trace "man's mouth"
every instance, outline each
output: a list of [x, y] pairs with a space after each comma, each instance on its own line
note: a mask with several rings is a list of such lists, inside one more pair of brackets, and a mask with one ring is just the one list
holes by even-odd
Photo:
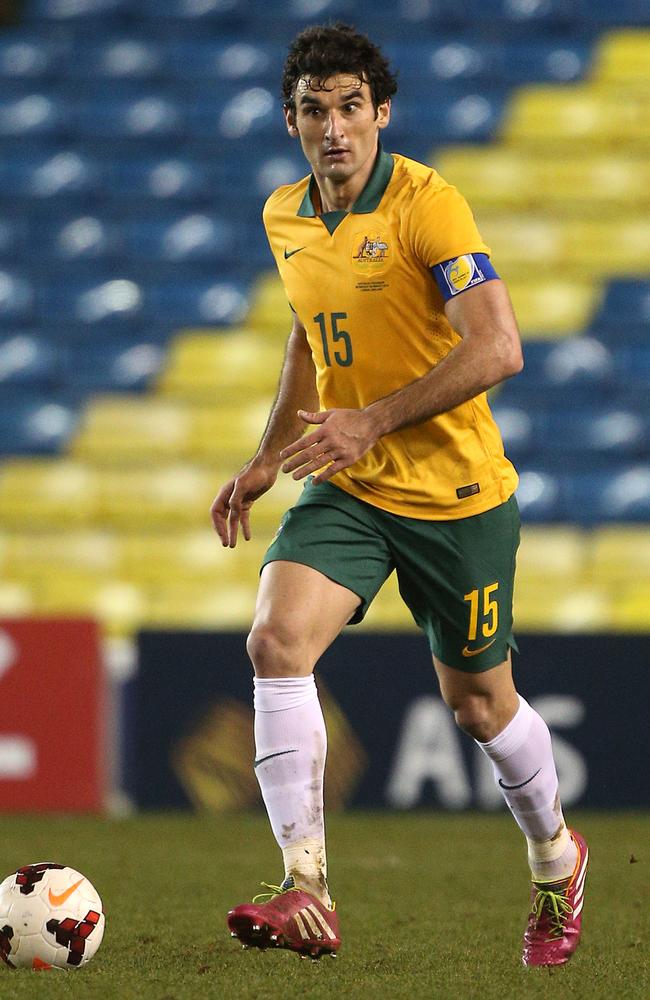
[[350, 151], [345, 147], [333, 146], [335, 147], [330, 147], [324, 152], [325, 157], [333, 159], [337, 159], [341, 158]]

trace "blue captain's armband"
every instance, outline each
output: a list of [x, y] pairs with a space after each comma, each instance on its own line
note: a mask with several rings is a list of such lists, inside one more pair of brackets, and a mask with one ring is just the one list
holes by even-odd
[[446, 301], [471, 287], [499, 277], [486, 254], [478, 253], [476, 254], [465, 254], [433, 266], [430, 270], [443, 296]]

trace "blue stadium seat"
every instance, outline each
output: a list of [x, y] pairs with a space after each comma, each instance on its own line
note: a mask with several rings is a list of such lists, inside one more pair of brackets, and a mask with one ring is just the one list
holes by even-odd
[[192, 137], [200, 139], [217, 139], [232, 142], [245, 141], [250, 144], [251, 138], [269, 135], [273, 140], [283, 133], [283, 121], [279, 98], [267, 88], [255, 86], [239, 89], [224, 105], [211, 99], [194, 103], [188, 110], [188, 126]]
[[164, 46], [159, 42], [151, 41], [143, 37], [133, 37], [125, 36], [74, 46], [74, 57], [66, 62], [64, 72], [68, 77], [92, 80], [104, 78], [114, 80], [150, 80], [159, 76], [166, 70]]
[[547, 414], [544, 434], [537, 442], [538, 448], [551, 455], [571, 455], [572, 468], [580, 457], [584, 455], [587, 465], [593, 456], [601, 456], [609, 459], [613, 466], [642, 455], [649, 445], [648, 419], [628, 409], [602, 409], [594, 399], [591, 409], [568, 408], [563, 411], [552, 411]]
[[55, 219], [49, 220], [49, 224], [34, 224], [33, 229], [41, 233], [40, 251], [56, 259], [78, 263], [85, 261], [100, 261], [112, 257], [118, 258], [123, 248], [119, 227], [114, 223], [93, 215], [83, 215], [63, 220]]
[[65, 133], [67, 125], [67, 110], [60, 101], [46, 92], [32, 91], [26, 94], [15, 96], [0, 96], [0, 137], [50, 137]]
[[262, 44], [255, 40], [245, 40], [226, 42], [221, 39], [180, 40], [169, 42], [169, 63], [174, 77], [179, 80], [202, 81], [238, 82], [241, 86], [279, 81], [285, 53], [277, 46]]
[[78, 417], [78, 408], [65, 397], [61, 398], [50, 395], [35, 395], [24, 393], [16, 394], [16, 390], [0, 388], [0, 454], [6, 455], [22, 453], [43, 454], [55, 453], [61, 450], [69, 440], [75, 429]]
[[534, 450], [537, 439], [535, 423], [539, 421], [539, 415], [529, 407], [504, 405], [503, 403], [497, 403], [491, 407], [493, 415], [499, 427], [508, 457], [515, 461], [530, 454]]
[[522, 518], [525, 522], [540, 522], [557, 521], [572, 517], [567, 507], [565, 493], [565, 485], [562, 477], [543, 469], [527, 466], [519, 470], [519, 484], [516, 494]]
[[61, 42], [39, 37], [37, 33], [13, 33], [0, 36], [0, 79], [4, 84], [9, 81], [22, 80], [35, 80], [51, 76], [55, 71], [59, 72], [66, 63], [66, 55], [69, 47]]
[[27, 236], [27, 229], [26, 218], [19, 216], [1, 214], [0, 219], [0, 261], [9, 266], [25, 254], [29, 254], [31, 248]]
[[123, 97], [112, 96], [81, 98], [73, 112], [74, 126], [76, 133], [85, 137], [108, 140], [138, 138], [176, 140], [183, 134], [185, 113], [182, 104], [165, 94], [147, 91], [142, 92], [139, 96]]
[[21, 331], [7, 334], [0, 334], [0, 386], [23, 386], [33, 389], [45, 389], [55, 385], [60, 374], [63, 352], [37, 334]]
[[499, 70], [499, 78], [505, 83], [516, 86], [530, 82], [572, 82], [583, 78], [589, 69], [591, 60], [591, 45], [565, 40], [533, 44], [526, 42], [511, 42], [505, 46]]
[[12, 271], [2, 269], [0, 273], [0, 327], [12, 326], [17, 322], [28, 323], [33, 319], [34, 313], [35, 292], [32, 283], [25, 277]]
[[14, 197], [28, 197], [46, 200], [60, 197], [83, 196], [97, 193], [101, 188], [102, 168], [97, 161], [71, 148], [54, 148], [26, 154], [9, 155], [0, 162], [0, 201], [7, 198], [12, 205]]
[[24, 5], [23, 16], [26, 20], [45, 21], [51, 21], [57, 23], [77, 23], [98, 20], [105, 22], [112, 17], [121, 13], [127, 13], [132, 6], [131, 0], [27, 0]]
[[81, 279], [68, 277], [66, 281], [60, 274], [57, 280], [43, 283], [39, 290], [38, 311], [42, 321], [62, 322], [67, 319], [90, 326], [107, 324], [113, 327], [120, 325], [128, 327], [140, 321], [146, 312], [145, 290], [131, 276], [98, 276], [94, 279]]
[[139, 0], [138, 15], [144, 19], [150, 19], [154, 23], [163, 20], [182, 22], [186, 24], [196, 24], [201, 26], [212, 25], [219, 27], [238, 26], [243, 28], [245, 24], [244, 17], [248, 10], [248, 0]]
[[254, 168], [253, 183], [255, 192], [262, 197], [268, 197], [278, 186], [294, 183], [307, 175], [311, 171], [308, 164], [301, 152], [292, 153], [290, 145], [286, 154], [279, 154], [257, 161]]
[[155, 158], [129, 157], [112, 157], [108, 165], [105, 189], [106, 193], [117, 198], [151, 198], [161, 200], [190, 201], [211, 196], [214, 192], [210, 169], [201, 161], [180, 155], [176, 157], [170, 149], [168, 156]]
[[241, 281], [222, 279], [201, 279], [186, 277], [185, 279], [158, 285], [150, 289], [151, 312], [155, 315], [165, 315], [171, 323], [186, 325], [233, 325], [243, 320], [249, 307], [248, 289]]
[[617, 521], [650, 521], [650, 467], [647, 463], [628, 467], [614, 476], [608, 475], [603, 485], [598, 512], [599, 519]]
[[195, 212], [190, 214], [172, 216], [161, 219], [149, 218], [131, 219], [123, 226], [126, 254], [134, 258], [149, 261], [190, 261], [227, 262], [232, 259], [234, 244], [233, 226], [227, 221], [214, 215]]
[[70, 348], [66, 356], [66, 363], [63, 373], [63, 378], [68, 387], [86, 392], [111, 391], [144, 391], [149, 388], [152, 380], [160, 371], [166, 358], [166, 352], [160, 344], [135, 337], [106, 342], [103, 336], [100, 341], [82, 344]]
[[613, 281], [608, 285], [603, 303], [596, 320], [599, 330], [610, 328], [614, 331], [618, 331], [628, 323], [635, 324], [650, 324], [650, 281], [636, 280], [619, 280]]
[[599, 472], [572, 477], [567, 481], [567, 493], [572, 518], [588, 525], [603, 522], [650, 521], [650, 467], [646, 462], [625, 467], [614, 472], [607, 466]]

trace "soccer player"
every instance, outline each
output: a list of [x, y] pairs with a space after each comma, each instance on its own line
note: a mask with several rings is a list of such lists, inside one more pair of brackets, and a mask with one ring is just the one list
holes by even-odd
[[532, 906], [524, 937], [523, 960], [528, 966], [565, 963], [578, 945], [588, 852], [583, 838], [564, 824], [549, 731], [543, 720], [515, 690], [511, 671], [513, 578], [519, 534], [515, 471], [506, 457], [486, 400], [486, 390], [522, 370], [521, 345], [511, 304], [464, 198], [431, 168], [382, 149], [379, 138], [389, 123], [396, 82], [380, 49], [347, 25], [306, 28], [291, 44], [283, 76], [284, 115], [289, 136], [300, 141], [312, 175], [274, 191], [263, 210], [267, 235], [294, 315], [277, 395], [257, 453], [219, 492], [212, 506], [213, 524], [224, 546], [236, 546], [239, 528], [249, 540], [251, 505], [274, 484], [280, 470], [306, 482], [298, 503], [286, 513], [264, 559], [254, 621], [247, 647], [254, 667], [255, 769], [274, 835], [284, 856], [285, 879], [267, 895], [228, 913], [230, 932], [247, 945], [284, 947], [315, 958], [340, 947], [338, 917], [328, 889], [323, 808], [326, 733], [313, 674], [317, 661], [347, 623], [360, 621], [383, 582], [395, 569], [403, 599], [429, 640], [441, 692], [457, 721], [491, 760], [498, 785], [526, 839], [532, 878]]

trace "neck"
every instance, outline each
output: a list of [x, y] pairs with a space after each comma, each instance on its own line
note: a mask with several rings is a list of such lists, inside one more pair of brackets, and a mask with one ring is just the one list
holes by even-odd
[[360, 170], [353, 177], [338, 181], [315, 170], [314, 175], [318, 189], [322, 214], [332, 211], [350, 211], [364, 189], [373, 171], [378, 153], [378, 146]]

